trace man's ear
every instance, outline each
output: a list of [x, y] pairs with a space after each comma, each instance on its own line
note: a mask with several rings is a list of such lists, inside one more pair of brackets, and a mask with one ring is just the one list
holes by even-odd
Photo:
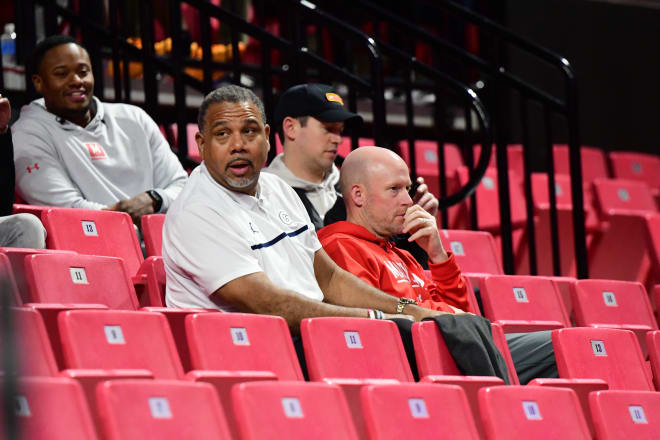
[[362, 207], [364, 205], [366, 194], [364, 189], [362, 185], [356, 183], [351, 186], [349, 194], [351, 200], [353, 204], [358, 207]]
[[298, 130], [300, 126], [300, 122], [296, 119], [291, 117], [285, 117], [282, 123], [282, 130], [285, 140], [289, 139], [291, 140], [295, 140], [297, 136]]
[[269, 151], [270, 149], [270, 144], [269, 140], [270, 132], [270, 127], [267, 123], [264, 128], [264, 130], [266, 141], [267, 150], [265, 151]]
[[32, 78], [33, 85], [36, 91], [41, 95], [42, 95], [42, 78], [37, 74], [33, 74], [31, 80]]
[[204, 146], [205, 148], [204, 141], [204, 136], [198, 131], [195, 135], [195, 140], [197, 144], [200, 155], [204, 160]]

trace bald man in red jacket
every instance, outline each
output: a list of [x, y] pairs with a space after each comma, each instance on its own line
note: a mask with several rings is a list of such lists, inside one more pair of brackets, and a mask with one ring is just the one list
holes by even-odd
[[[446, 252], [441, 241], [435, 217], [413, 203], [408, 193], [411, 183], [408, 167], [400, 157], [387, 149], [376, 147], [363, 147], [349, 153], [342, 166], [340, 180], [341, 189], [347, 212], [347, 220], [327, 226], [318, 231], [318, 236], [327, 254], [341, 267], [357, 276], [365, 282], [394, 296], [408, 299], [424, 307], [450, 313], [474, 312], [468, 300], [467, 286], [451, 252]], [[557, 370], [549, 331], [528, 333], [508, 334], [507, 340], [521, 384], [537, 377], [557, 377]], [[410, 233], [409, 241], [414, 241], [429, 254], [430, 279], [423, 269], [409, 253], [392, 245], [389, 238], [400, 233]]]

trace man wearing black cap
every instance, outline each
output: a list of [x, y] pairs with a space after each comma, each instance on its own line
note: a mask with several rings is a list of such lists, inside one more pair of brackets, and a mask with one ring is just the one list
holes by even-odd
[[362, 117], [346, 110], [342, 98], [331, 86], [320, 84], [301, 84], [288, 89], [281, 97], [276, 108], [274, 124], [277, 128], [285, 151], [276, 157], [265, 171], [278, 175], [294, 189], [301, 199], [316, 229], [323, 227], [325, 214], [337, 203], [338, 193], [337, 186], [339, 179], [339, 172], [334, 162], [345, 125], [362, 124]]
[[[276, 174], [292, 187], [300, 198], [317, 230], [326, 225], [346, 219], [346, 214], [339, 187], [339, 172], [334, 163], [344, 128], [354, 129], [363, 122], [362, 117], [346, 110], [342, 98], [331, 86], [320, 84], [300, 84], [292, 87], [283, 93], [278, 102], [275, 112], [274, 124], [282, 141], [284, 152], [278, 155], [264, 171]], [[417, 182], [416, 193], [412, 195], [413, 201], [435, 217], [438, 209], [438, 201], [429, 191], [421, 176]], [[410, 250], [422, 265], [426, 267], [426, 255], [414, 246]]]

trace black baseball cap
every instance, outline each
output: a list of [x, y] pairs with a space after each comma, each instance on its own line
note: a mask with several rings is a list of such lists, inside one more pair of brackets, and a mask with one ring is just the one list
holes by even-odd
[[331, 86], [322, 84], [311, 83], [293, 86], [284, 92], [281, 96], [276, 106], [274, 122], [276, 127], [281, 127], [283, 120], [287, 117], [294, 117], [311, 116], [323, 122], [329, 122], [362, 123], [362, 117], [358, 114], [347, 111], [344, 106], [344, 103], [340, 95]]

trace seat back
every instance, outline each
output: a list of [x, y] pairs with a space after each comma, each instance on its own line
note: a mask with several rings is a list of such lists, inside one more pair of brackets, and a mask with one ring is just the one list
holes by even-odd
[[184, 319], [193, 369], [238, 370], [271, 371], [281, 380], [304, 380], [286, 322], [283, 318], [275, 316], [235, 313], [203, 313], [189, 315]]
[[655, 439], [660, 438], [660, 393], [656, 392], [636, 391], [599, 391], [590, 394], [589, 398], [591, 411], [597, 438], [602, 439], [612, 438], [631, 439]]
[[[27, 308], [10, 308], [12, 315], [14, 326], [14, 348], [19, 352], [17, 360], [17, 365], [18, 371], [21, 376], [56, 376], [58, 373], [58, 368], [48, 336], [47, 332], [41, 317], [38, 311]], [[0, 347], [2, 347], [7, 339], [5, 334], [0, 339]]]
[[606, 280], [593, 280], [577, 280], [572, 293], [576, 322], [577, 326], [599, 326], [630, 329], [634, 331], [638, 329], [645, 332], [658, 329], [646, 290], [642, 284], [637, 282]]
[[[495, 234], [500, 234], [499, 194], [497, 169], [489, 167], [476, 190], [477, 218], [478, 228]], [[511, 171], [509, 172], [510, 188], [511, 220], [513, 229], [523, 228], [526, 217], [524, 196], [521, 187], [514, 182], [520, 181], [518, 175]], [[469, 228], [469, 213], [471, 201], [466, 199], [458, 209], [453, 211], [454, 215], [450, 219], [450, 225], [454, 228]], [[458, 185], [466, 185], [469, 180], [469, 171], [467, 167], [459, 167], [457, 171]]]
[[[438, 164], [439, 156], [438, 143], [434, 141], [416, 140], [414, 146], [416, 171], [417, 176], [423, 177], [428, 187], [430, 192], [439, 197], [440, 191], [439, 168]], [[446, 177], [448, 182], [455, 178], [455, 174], [454, 170], [464, 164], [460, 150], [457, 145], [449, 143], [444, 143], [445, 165], [445, 169]], [[411, 166], [410, 157], [410, 153], [407, 139], [399, 142], [399, 154], [409, 167]]]
[[405, 382], [414, 380], [410, 368], [396, 324], [390, 321], [373, 320], [358, 318], [342, 318], [328, 317], [306, 319], [301, 322], [301, 331], [306, 361], [310, 379], [315, 380], [343, 378], [368, 379], [395, 379]]
[[237, 423], [242, 439], [261, 439], [276, 438], [299, 439], [358, 439], [342, 390], [338, 386], [329, 384], [298, 381], [259, 381], [235, 385], [232, 390], [232, 400]]
[[72, 250], [82, 254], [86, 254], [117, 257], [123, 259], [130, 277], [137, 273], [144, 258], [139, 245], [131, 217], [127, 213], [110, 211], [57, 208], [52, 208], [45, 211], [42, 215], [42, 221], [48, 233], [47, 242], [48, 249]]
[[393, 385], [374, 385], [364, 386], [361, 391], [361, 399], [364, 418], [371, 439], [393, 439], [412, 438], [417, 439], [436, 438], [439, 432], [451, 433], [452, 438], [469, 439], [478, 439], [479, 437], [473, 417], [464, 392], [459, 386], [415, 383], [404, 383]]
[[[507, 146], [507, 155], [508, 169], [513, 172], [517, 176], [521, 178], [524, 174], [523, 146], [519, 144], [511, 144]], [[495, 144], [493, 144], [490, 160], [488, 166], [490, 168], [497, 169], [497, 149]], [[481, 150], [481, 144], [475, 144], [473, 147], [474, 163], [476, 164], [480, 158]]]
[[533, 439], [537, 438], [556, 439], [562, 438], [581, 439], [592, 439], [575, 393], [569, 389], [529, 386], [499, 386], [486, 388], [479, 390], [479, 403], [484, 429], [489, 439]]
[[76, 254], [76, 252], [70, 251], [64, 251], [45, 249], [13, 248], [4, 247], [0, 247], [0, 253], [6, 256], [11, 264], [17, 289], [23, 303], [30, 302], [29, 294], [30, 290], [25, 271], [25, 257], [34, 254]]
[[660, 189], [660, 156], [636, 152], [631, 152], [613, 151], [608, 154], [611, 166], [615, 177], [625, 179], [643, 181], [652, 188]]
[[606, 217], [621, 211], [626, 212], [636, 212], [641, 214], [648, 213], [657, 212], [657, 207], [649, 188], [645, 183], [628, 180], [618, 179], [598, 179], [594, 181], [594, 189], [595, 203], [599, 211], [601, 216]]
[[[585, 146], [581, 146], [580, 152], [582, 167], [582, 176], [584, 184], [588, 184], [598, 178], [607, 178], [610, 176], [608, 170], [607, 161], [604, 153], [600, 148]], [[555, 173], [570, 176], [570, 162], [568, 145], [564, 144], [557, 144], [553, 146], [553, 153]]]
[[215, 439], [226, 439], [230, 438], [226, 419], [214, 388], [210, 384], [181, 381], [153, 380], [113, 380], [102, 382], [97, 388], [97, 402], [104, 438], [108, 440], [123, 440], [155, 438], [166, 439], [202, 438]]
[[26, 257], [25, 265], [28, 284], [30, 288], [30, 302], [51, 303], [83, 303], [104, 304], [113, 309], [137, 310], [138, 303], [134, 288], [125, 267], [123, 260], [119, 258], [77, 254], [35, 254]]
[[165, 219], [165, 214], [150, 214], [142, 217], [141, 220], [142, 235], [145, 245], [146, 254], [148, 257], [153, 256], [162, 256], [162, 232]]
[[561, 329], [552, 331], [552, 339], [559, 375], [563, 378], [596, 378], [606, 380], [610, 389], [617, 390], [653, 390], [653, 386], [647, 374], [644, 360], [638, 343], [634, 333], [626, 330], [582, 327]]
[[501, 324], [506, 332], [522, 332], [570, 327], [570, 320], [561, 299], [560, 294], [555, 285], [550, 279], [532, 276], [489, 275], [482, 282], [481, 296], [485, 315], [490, 320]]
[[63, 346], [65, 364], [67, 368], [138, 369], [146, 369], [151, 371], [156, 379], [180, 379], [183, 375], [183, 370], [172, 335], [165, 317], [160, 313], [114, 310], [87, 310], [61, 312], [58, 317], [58, 323]]
[[451, 251], [454, 255], [455, 260], [463, 273], [480, 273], [503, 274], [503, 270], [497, 255], [498, 255], [494, 238], [489, 232], [461, 230], [453, 230], [441, 229], [440, 236], [444, 247], [447, 251]]
[[0, 290], [0, 295], [7, 295], [7, 303], [11, 306], [20, 306], [23, 302], [18, 290], [9, 258], [0, 252]]
[[648, 349], [649, 359], [651, 366], [654, 384], [656, 390], [660, 391], [660, 331], [656, 330], [657, 331], [647, 332], [646, 337], [646, 341]]
[[162, 256], [151, 256], [145, 259], [140, 269], [140, 274], [144, 274], [145, 278], [146, 284], [139, 287], [139, 297], [140, 305], [146, 307], [165, 307], [166, 281], [166, 275]]
[[[462, 375], [455, 362], [449, 350], [437, 325], [434, 321], [427, 321], [423, 322], [414, 323], [411, 330], [419, 377], [432, 376]], [[491, 326], [494, 343], [500, 351], [507, 365], [510, 384], [519, 384], [519, 380], [509, 351], [503, 331], [501, 326], [496, 323]]]
[[90, 440], [98, 438], [96, 432], [87, 402], [80, 384], [75, 380], [64, 378], [31, 377], [18, 379], [17, 388], [17, 393], [14, 398], [16, 419], [21, 434], [20, 438], [31, 439], [53, 439]]

